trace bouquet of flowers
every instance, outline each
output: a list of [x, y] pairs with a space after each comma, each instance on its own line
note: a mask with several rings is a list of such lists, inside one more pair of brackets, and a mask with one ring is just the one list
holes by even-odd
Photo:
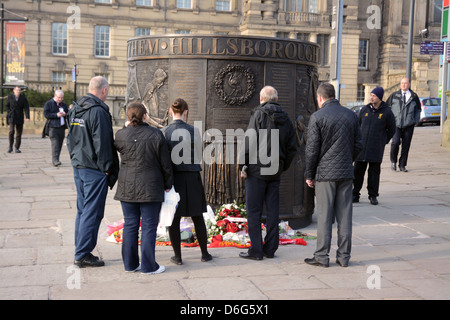
[[223, 204], [220, 208], [216, 210], [215, 220], [215, 224], [211, 220], [208, 230], [208, 234], [209, 238], [211, 238], [219, 235], [223, 237], [226, 233], [237, 233], [241, 231], [248, 232], [247, 217], [245, 205], [234, 202], [230, 204]]

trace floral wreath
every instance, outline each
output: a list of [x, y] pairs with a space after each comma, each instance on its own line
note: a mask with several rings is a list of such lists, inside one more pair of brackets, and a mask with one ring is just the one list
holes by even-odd
[[215, 221], [216, 219], [216, 225], [211, 226], [208, 231], [208, 237], [214, 237], [219, 235], [222, 236], [228, 232], [235, 233], [242, 231], [248, 232], [247, 215], [246, 210], [244, 204], [238, 204], [234, 202], [230, 204], [223, 204], [220, 208], [216, 210]]

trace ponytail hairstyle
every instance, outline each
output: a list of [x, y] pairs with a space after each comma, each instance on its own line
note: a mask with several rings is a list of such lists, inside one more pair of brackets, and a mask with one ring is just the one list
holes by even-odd
[[137, 102], [133, 102], [128, 106], [127, 111], [127, 116], [128, 120], [133, 127], [135, 127], [143, 123], [144, 121], [144, 117], [147, 113], [147, 111], [145, 107], [142, 103]]

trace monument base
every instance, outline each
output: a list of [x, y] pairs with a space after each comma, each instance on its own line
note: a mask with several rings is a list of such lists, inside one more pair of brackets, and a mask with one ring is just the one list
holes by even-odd
[[300, 218], [296, 218], [288, 219], [289, 226], [293, 229], [295, 230], [305, 228], [309, 226], [312, 222], [312, 215], [307, 215], [305, 216]]

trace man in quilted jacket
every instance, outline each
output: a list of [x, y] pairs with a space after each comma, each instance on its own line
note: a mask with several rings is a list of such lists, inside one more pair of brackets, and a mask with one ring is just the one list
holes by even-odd
[[325, 267], [329, 267], [329, 253], [331, 244], [332, 228], [332, 223], [335, 217], [338, 225], [338, 248], [336, 254], [336, 263], [343, 267], [347, 267], [350, 259], [352, 231], [352, 184], [354, 176], [353, 169], [353, 162], [362, 150], [362, 141], [360, 127], [356, 114], [350, 110], [340, 105], [339, 101], [335, 99], [335, 89], [330, 83], [322, 83], [317, 90], [317, 98], [320, 109], [311, 116], [308, 129], [308, 138], [305, 151], [306, 161], [306, 169], [305, 176], [306, 182], [310, 188], [315, 188], [318, 218], [317, 245], [314, 257], [305, 259], [306, 264]]

